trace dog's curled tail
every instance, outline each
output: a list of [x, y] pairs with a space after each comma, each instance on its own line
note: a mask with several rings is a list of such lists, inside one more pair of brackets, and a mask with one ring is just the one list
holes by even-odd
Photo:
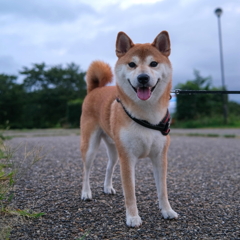
[[87, 93], [91, 92], [93, 89], [107, 85], [107, 84], [112, 82], [113, 75], [111, 69], [111, 67], [106, 63], [102, 61], [96, 61], [92, 62], [88, 69], [86, 77], [87, 87]]

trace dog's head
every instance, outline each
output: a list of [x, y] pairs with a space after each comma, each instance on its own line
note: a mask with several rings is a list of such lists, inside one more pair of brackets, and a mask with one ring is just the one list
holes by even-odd
[[147, 43], [145, 44], [134, 44], [130, 38], [123, 32], [118, 33], [116, 44], [116, 54], [118, 58], [115, 68], [116, 80], [118, 85], [128, 97], [135, 101], [143, 101], [158, 100], [165, 90], [167, 85], [171, 84], [172, 73], [171, 64], [168, 58], [170, 54], [170, 41], [168, 33], [166, 31], [162, 31], [155, 39], [152, 44]]

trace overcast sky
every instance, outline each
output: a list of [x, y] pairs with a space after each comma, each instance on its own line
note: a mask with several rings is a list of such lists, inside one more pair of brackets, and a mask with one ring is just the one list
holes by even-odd
[[[113, 67], [117, 59], [115, 53], [115, 46], [116, 36], [119, 31], [125, 31], [135, 43], [152, 42], [159, 32], [166, 29], [170, 35], [172, 51], [170, 57], [173, 67], [173, 85], [194, 78], [193, 69], [198, 69], [203, 77], [211, 76], [214, 86], [221, 87], [220, 60], [218, 31], [217, 18], [213, 11], [219, 6], [224, 10], [221, 17], [225, 75], [225, 79], [228, 90], [240, 90], [240, 0], [234, 0], [102, 0], [0, 0], [0, 73], [15, 74], [24, 66], [31, 67], [31, 64], [44, 62], [49, 65], [65, 64], [73, 62], [81, 66], [82, 70], [86, 71], [91, 61], [98, 59], [106, 61]], [[240, 95], [231, 95], [230, 98], [240, 102]]]

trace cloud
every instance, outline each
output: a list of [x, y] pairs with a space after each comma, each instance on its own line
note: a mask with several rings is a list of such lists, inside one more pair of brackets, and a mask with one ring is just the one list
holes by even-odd
[[3, 73], [11, 75], [17, 75], [18, 73], [18, 71], [17, 71], [20, 66], [19, 65], [12, 56], [0, 56], [0, 73]]
[[[193, 69], [199, 70], [202, 76], [212, 76], [214, 86], [221, 86], [220, 63], [217, 21], [214, 11], [218, 6], [224, 10], [221, 18], [224, 60], [226, 84], [229, 89], [240, 89], [240, 49], [239, 45], [240, 37], [237, 31], [240, 20], [240, 8], [238, 2], [234, 0], [197, 0], [193, 1], [187, 0], [171, 0], [155, 1], [151, 3], [128, 0], [118, 0], [114, 1], [108, 0], [99, 1], [87, 0], [50, 0], [35, 1], [29, 0], [16, 1], [10, 0], [1, 0], [0, 21], [1, 26], [0, 39], [0, 59], [6, 59], [7, 55], [11, 60], [5, 60], [8, 67], [0, 68], [0, 70], [11, 69], [21, 66], [27, 66], [33, 63], [45, 62], [50, 65], [73, 62], [77, 62], [85, 71], [93, 59], [100, 59], [110, 63], [113, 68], [116, 60], [115, 49], [116, 36], [119, 31], [125, 31], [132, 39], [136, 43], [152, 42], [158, 33], [163, 30], [167, 30], [170, 34], [172, 49], [170, 59], [173, 66], [173, 85], [193, 78]], [[235, 96], [240, 100], [240, 96]]]
[[92, 7], [86, 4], [82, 3], [78, 1], [68, 0], [69, 1], [47, 0], [36, 1], [30, 0], [23, 0], [19, 1], [11, 0], [1, 0], [0, 14], [3, 15], [13, 16], [12, 17], [25, 19], [29, 21], [37, 20], [52, 23], [58, 24], [67, 21], [72, 21], [76, 19], [80, 16], [91, 14], [96, 14]]

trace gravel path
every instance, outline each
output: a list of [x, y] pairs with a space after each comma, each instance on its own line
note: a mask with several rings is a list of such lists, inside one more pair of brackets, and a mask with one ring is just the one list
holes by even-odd
[[[103, 183], [107, 160], [104, 146], [101, 145], [92, 171], [91, 180], [94, 201], [80, 201], [82, 169], [82, 165], [79, 150], [79, 136], [58, 136], [50, 137], [15, 138], [9, 141], [9, 145], [16, 146], [20, 143], [26, 145], [28, 150], [41, 146], [46, 155], [40, 162], [33, 166], [33, 170], [28, 172], [23, 180], [18, 182], [16, 188], [15, 206], [21, 209], [30, 209], [37, 212], [43, 212], [47, 214], [39, 219], [32, 219], [21, 222], [14, 227], [11, 234], [11, 239], [21, 240], [58, 239], [240, 239], [240, 191], [239, 187], [240, 177], [240, 138], [216, 138], [176, 136], [172, 136], [171, 145], [169, 155], [168, 182], [169, 200], [174, 210], [178, 212], [180, 216], [178, 220], [162, 220], [158, 207], [156, 191], [152, 171], [152, 167], [149, 159], [141, 159], [137, 165], [136, 174], [136, 190], [139, 212], [144, 224], [138, 228], [128, 228], [125, 224], [125, 214], [124, 201], [120, 181], [119, 164], [116, 169], [113, 181], [117, 194], [113, 196], [108, 196], [103, 193]], [[22, 161], [21, 147], [16, 155], [16, 160]]]

